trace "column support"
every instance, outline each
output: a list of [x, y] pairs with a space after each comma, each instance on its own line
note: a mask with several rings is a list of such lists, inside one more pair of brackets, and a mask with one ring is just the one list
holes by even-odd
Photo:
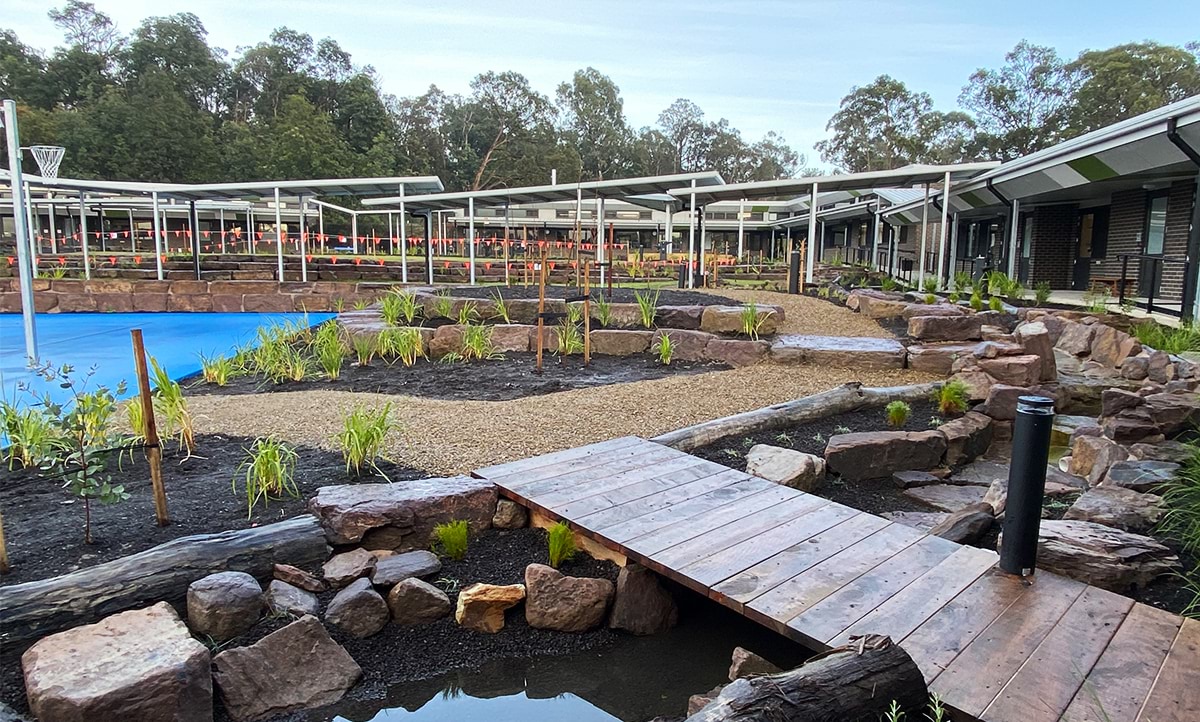
[[814, 280], [814, 273], [817, 242], [817, 198], [819, 190], [819, 183], [813, 182], [810, 192], [810, 196], [806, 256], [805, 284], [812, 284]]
[[468, 234], [469, 256], [469, 281], [470, 285], [476, 285], [475, 254], [475, 217], [474, 196], [468, 199]]
[[[79, 193], [80, 209], [80, 217], [81, 247], [83, 260], [85, 280], [90, 280], [91, 276], [90, 271], [90, 260], [86, 210], [85, 195], [82, 191]], [[135, 237], [135, 230], [131, 227], [131, 238]]]
[[399, 239], [401, 247], [401, 260], [402, 264], [401, 275], [401, 279], [402, 283], [408, 283], [407, 255], [406, 251], [407, 245], [406, 227], [405, 196], [405, 184], [401, 183], [399, 189]]
[[744, 251], [744, 227], [745, 205], [745, 199], [739, 202], [738, 227], [737, 262], [742, 262]]
[[1012, 201], [1012, 205], [1010, 221], [1010, 227], [1009, 250], [1007, 262], [1007, 275], [1011, 278], [1016, 277], [1016, 266], [1018, 253], [1019, 223], [1020, 205], [1019, 200], [1014, 198]]
[[930, 185], [927, 181], [925, 185], [924, 201], [922, 208], [922, 213], [921, 236], [919, 249], [918, 270], [918, 274], [916, 282], [916, 287], [922, 290], [925, 271], [925, 262], [927, 246], [928, 214], [930, 195]]
[[282, 283], [284, 279], [283, 242], [282, 229], [282, 223], [280, 203], [280, 191], [277, 186], [274, 190], [275, 214], [275, 223], [277, 254], [277, 261], [278, 281]]
[[951, 175], [948, 170], [944, 175], [942, 199], [942, 211], [939, 238], [937, 276], [939, 288], [944, 288], [946, 247], [947, 241], [947, 228], [950, 200], [950, 183]]
[[157, 275], [157, 280], [162, 281], [164, 276], [162, 259], [163, 255], [162, 248], [163, 241], [162, 232], [162, 225], [158, 193], [155, 190], [152, 195], [153, 229], [155, 249], [155, 260]]

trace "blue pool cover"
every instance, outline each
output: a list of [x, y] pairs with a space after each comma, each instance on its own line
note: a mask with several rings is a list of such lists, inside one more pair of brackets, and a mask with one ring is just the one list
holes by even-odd
[[[285, 321], [300, 322], [306, 314], [295, 313], [68, 313], [64, 314], [38, 314], [36, 318], [40, 360], [60, 367], [65, 364], [74, 365], [77, 376], [96, 366], [90, 387], [105, 385], [114, 391], [119, 380], [127, 381], [127, 397], [136, 390], [130, 329], [141, 328], [147, 354], [154, 357], [176, 380], [200, 371], [200, 354], [213, 355], [226, 354], [236, 347], [254, 339], [259, 326]], [[0, 385], [5, 399], [24, 405], [34, 400], [27, 394], [18, 392], [18, 384], [25, 382], [37, 389], [40, 396], [48, 392], [57, 400], [65, 400], [65, 392], [45, 382], [26, 367], [21, 314], [0, 314]], [[306, 315], [309, 323], [315, 325], [331, 318], [334, 314], [310, 314]]]

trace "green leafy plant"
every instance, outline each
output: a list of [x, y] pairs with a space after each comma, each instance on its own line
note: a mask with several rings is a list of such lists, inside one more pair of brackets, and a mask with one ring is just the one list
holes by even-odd
[[885, 712], [884, 719], [887, 722], [904, 722], [906, 719], [906, 715], [896, 700], [892, 700], [887, 711]]
[[932, 399], [940, 413], [944, 415], [953, 415], [965, 412], [969, 406], [970, 394], [967, 385], [959, 379], [951, 379], [942, 384], [932, 395]]
[[468, 300], [463, 302], [459, 308], [457, 319], [458, 324], [463, 325], [469, 325], [475, 321], [479, 320], [478, 305], [475, 301]]
[[1082, 296], [1082, 300], [1085, 305], [1085, 310], [1089, 313], [1098, 315], [1102, 315], [1108, 313], [1108, 306], [1111, 299], [1111, 292], [1107, 286], [1099, 286], [1098, 288], [1092, 289], [1085, 292]]
[[961, 294], [957, 291], [953, 291], [947, 294], [947, 300], [952, 304], [957, 305], [961, 299]]
[[387, 459], [382, 455], [387, 435], [395, 426], [390, 417], [391, 404], [389, 403], [373, 411], [358, 406], [342, 418], [342, 430], [337, 434], [335, 441], [345, 460], [348, 474], [352, 471], [356, 476], [361, 474], [364, 465], [369, 466], [386, 479], [387, 477], [378, 466], [377, 461]]
[[8, 461], [8, 468], [12, 470], [15, 464], [20, 464], [22, 468], [32, 468], [40, 466], [43, 462], [52, 456], [62, 447], [63, 439], [52, 418], [39, 408], [33, 406], [18, 408], [15, 403], [0, 400], [0, 425], [8, 445], [4, 449], [4, 455]]
[[561, 323], [554, 327], [554, 331], [558, 355], [565, 356], [582, 353], [584, 348], [584, 341], [582, 331], [578, 323], [571, 323], [567, 318]]
[[255, 507], [261, 500], [266, 508], [272, 500], [278, 500], [284, 497], [299, 498], [300, 492], [294, 481], [294, 473], [298, 456], [296, 452], [275, 436], [257, 438], [249, 448], [244, 448], [246, 456], [236, 470], [232, 483], [233, 493], [238, 494], [238, 481], [242, 482], [247, 501], [248, 518], [252, 516]]
[[898, 284], [896, 280], [890, 276], [884, 276], [881, 280], [881, 290], [888, 292], [894, 291], [898, 288]]
[[952, 286], [954, 290], [960, 293], [964, 293], [973, 286], [973, 281], [970, 273], [963, 271], [955, 272], [952, 279]]
[[1016, 302], [1021, 300], [1024, 298], [1025, 290], [1024, 284], [1018, 279], [1013, 278], [1009, 282], [1006, 289], [1005, 296], [1010, 300]]
[[596, 310], [596, 317], [601, 326], [606, 328], [611, 326], [613, 320], [612, 311], [612, 304], [601, 294], [592, 301]]
[[433, 551], [456, 561], [460, 561], [464, 558], [468, 550], [469, 532], [468, 522], [464, 520], [456, 520], [436, 525], [432, 531], [433, 540], [432, 545]]
[[432, 308], [433, 318], [440, 318], [451, 319], [454, 317], [453, 310], [453, 300], [449, 295], [448, 290], [443, 289], [436, 292]]
[[668, 334], [662, 333], [659, 338], [656, 348], [656, 352], [660, 363], [665, 366], [670, 365], [674, 355], [675, 349], [675, 345]]
[[454, 351], [450, 351], [443, 355], [438, 361], [439, 363], [448, 365], [467, 361], [461, 353]]
[[379, 335], [379, 354], [386, 358], [394, 358], [399, 360], [407, 367], [413, 366], [418, 359], [425, 356], [424, 342], [419, 329], [414, 327], [390, 329]]
[[823, 285], [817, 289], [817, 296], [822, 299], [828, 299], [831, 297], [832, 289], [829, 285]]
[[999, 312], [1003, 310], [1003, 302], [999, 296], [990, 296], [988, 304], [989, 310]]
[[200, 354], [202, 370], [202, 377], [206, 383], [214, 384], [218, 386], [226, 386], [229, 380], [236, 372], [236, 367], [232, 359], [224, 356], [208, 356]]
[[921, 288], [927, 295], [931, 295], [935, 294], [938, 288], [938, 280], [936, 276], [931, 275], [927, 275], [922, 278]]
[[743, 306], [740, 312], [740, 321], [742, 333], [754, 340], [758, 340], [761, 331], [769, 319], [774, 314], [774, 310], [759, 311], [756, 303], [750, 302]]
[[[380, 314], [383, 320], [386, 324], [394, 326], [399, 325], [403, 315], [403, 301], [400, 293], [394, 291], [384, 296], [381, 300]], [[413, 296], [409, 294], [410, 300]]]
[[1200, 326], [1195, 323], [1185, 323], [1176, 329], [1150, 321], [1135, 323], [1132, 327], [1132, 331], [1140, 343], [1150, 348], [1172, 354], [1177, 354], [1200, 351]]
[[885, 408], [885, 412], [888, 425], [894, 428], [900, 428], [904, 426], [908, 419], [911, 413], [911, 408], [909, 404], [901, 400], [896, 400], [887, 404]]
[[493, 317], [501, 320], [506, 324], [512, 323], [507, 303], [499, 289], [497, 289], [492, 292]]
[[826, 438], [819, 431], [811, 437], [814, 442], [818, 444], [823, 444], [826, 442]]
[[838, 435], [847, 434], [851, 433], [851, 429], [845, 426], [839, 425], [834, 428], [833, 433]]
[[928, 424], [930, 428], [938, 428], [946, 422], [940, 417], [935, 416], [930, 418]]
[[1035, 303], [1039, 306], [1043, 306], [1048, 302], [1052, 292], [1051, 285], [1048, 281], [1043, 281], [1035, 284]]
[[937, 303], [937, 298], [935, 294], [931, 293], [927, 293], [924, 297], [924, 303], [932, 305]]
[[360, 299], [355, 301], [353, 305], [353, 309], [357, 311], [363, 311], [368, 309], [370, 305], [369, 301], [364, 299]]
[[1010, 292], [1012, 282], [1004, 272], [996, 270], [988, 273], [986, 277], [987, 289], [988, 294], [992, 296], [1007, 296]]
[[646, 328], [653, 328], [656, 314], [659, 296], [659, 292], [656, 290], [652, 294], [648, 291], [644, 293], [640, 291], [635, 291], [635, 299], [638, 305], [640, 318], [642, 325]]
[[980, 291], [976, 288], [970, 297], [969, 302], [970, 307], [976, 312], [980, 312], [984, 305]]
[[340, 314], [344, 311], [345, 305], [345, 300], [342, 298], [336, 298], [333, 302], [333, 307], [335, 311]]
[[463, 328], [462, 341], [462, 350], [461, 355], [463, 361], [503, 359], [503, 355], [497, 352], [492, 341], [492, 326], [468, 325]]
[[377, 335], [365, 334], [357, 334], [351, 337], [351, 344], [358, 366], [363, 367], [368, 367], [378, 352], [379, 341]]
[[574, 533], [566, 522], [560, 521], [548, 528], [548, 549], [550, 566], [557, 568], [564, 562], [573, 558], [576, 552]]
[[191, 457], [195, 446], [195, 432], [193, 418], [181, 387], [157, 361], [154, 357], [150, 357], [151, 380], [156, 398], [156, 409], [161, 408], [163, 430], [166, 435], [175, 437], [180, 448], [185, 449], [187, 456]]
[[340, 377], [341, 368], [348, 354], [347, 350], [336, 323], [328, 323], [321, 326], [316, 333], [313, 348], [315, 358], [324, 374], [331, 380], [336, 380]]

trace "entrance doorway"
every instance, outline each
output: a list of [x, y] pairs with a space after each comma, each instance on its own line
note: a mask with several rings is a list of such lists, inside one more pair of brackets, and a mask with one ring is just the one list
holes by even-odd
[[[1146, 255], [1161, 256], [1164, 251], [1167, 205], [1168, 199], [1165, 191], [1147, 196], [1147, 212], [1143, 237], [1144, 241], [1141, 252]], [[1151, 259], [1142, 259], [1139, 267], [1138, 290], [1140, 296], [1149, 298], [1158, 296], [1162, 272], [1162, 263]]]
[[1076, 252], [1073, 267], [1071, 289], [1081, 291], [1089, 290], [1091, 267], [1094, 260], [1103, 258], [1106, 254], [1106, 244], [1108, 228], [1109, 207], [1084, 210], [1079, 214]]

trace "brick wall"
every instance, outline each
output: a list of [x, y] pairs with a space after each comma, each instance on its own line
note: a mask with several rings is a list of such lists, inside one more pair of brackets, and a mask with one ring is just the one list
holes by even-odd
[[[1121, 260], [1118, 256], [1123, 253], [1139, 253], [1143, 251], [1148, 191], [1137, 189], [1113, 194], [1112, 200], [1106, 259], [1093, 267], [1092, 275], [1118, 278], [1121, 274]], [[1168, 190], [1168, 200], [1164, 246], [1164, 255], [1181, 258], [1186, 257], [1195, 181], [1180, 181], [1172, 184]], [[1158, 298], [1176, 300], [1182, 295], [1183, 266], [1179, 264], [1164, 264]], [[1132, 289], [1136, 287], [1140, 264], [1134, 259], [1130, 259], [1127, 274]]]
[[[1164, 255], [1180, 258], [1186, 258], [1189, 232], [1196, 187], [1195, 181], [1174, 182], [1168, 191], [1168, 203], [1164, 249]], [[1184, 268], [1182, 264], [1164, 264], [1160, 296], [1165, 299], [1181, 299]]]
[[1073, 204], [1060, 205], [1036, 207], [1032, 212], [1033, 222], [1030, 256], [1030, 286], [1048, 281], [1053, 289], [1070, 289], [1073, 267], [1076, 252], [1078, 208]]

